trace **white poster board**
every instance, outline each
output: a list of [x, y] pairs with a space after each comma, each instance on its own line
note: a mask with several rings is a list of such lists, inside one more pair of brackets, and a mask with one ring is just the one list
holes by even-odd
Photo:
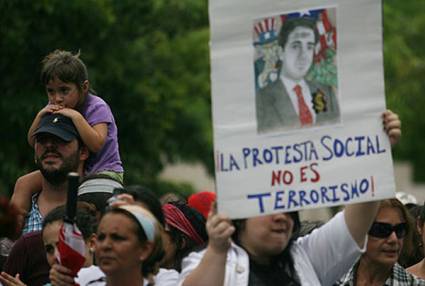
[[385, 109], [382, 50], [382, 8], [379, 0], [310, 0], [288, 1], [266, 0], [210, 0], [212, 95], [217, 194], [219, 211], [224, 212], [233, 218], [240, 218], [280, 212], [382, 199], [394, 196], [394, 181], [390, 143], [383, 129], [381, 114]]

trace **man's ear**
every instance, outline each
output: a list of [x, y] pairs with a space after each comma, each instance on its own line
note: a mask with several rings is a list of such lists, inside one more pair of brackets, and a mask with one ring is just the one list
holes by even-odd
[[80, 147], [80, 161], [85, 161], [87, 160], [89, 156], [89, 152], [88, 148], [84, 145]]

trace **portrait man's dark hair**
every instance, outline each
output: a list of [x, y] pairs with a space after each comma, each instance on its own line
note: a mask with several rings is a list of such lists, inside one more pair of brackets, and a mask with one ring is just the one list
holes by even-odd
[[283, 49], [285, 46], [287, 41], [290, 34], [295, 28], [300, 27], [304, 27], [313, 30], [315, 38], [315, 43], [317, 43], [319, 38], [319, 34], [317, 30], [316, 24], [316, 20], [310, 17], [300, 17], [302, 18], [288, 19], [283, 23], [278, 36], [278, 43]]

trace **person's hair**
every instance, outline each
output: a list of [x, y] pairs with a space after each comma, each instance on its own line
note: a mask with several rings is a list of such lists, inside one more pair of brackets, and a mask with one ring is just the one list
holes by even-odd
[[167, 224], [167, 231], [176, 247], [176, 251], [174, 259], [173, 268], [179, 272], [181, 271], [181, 264], [183, 259], [191, 252], [203, 247], [208, 240], [208, 236], [205, 225], [206, 221], [204, 217], [196, 210], [190, 207], [184, 202], [173, 202], [168, 204], [175, 206], [185, 217], [189, 222], [198, 235], [204, 242], [198, 242], [193, 239], [174, 226]]
[[[424, 252], [423, 245], [422, 236], [419, 232], [416, 227], [412, 230], [413, 234], [413, 238], [412, 242], [415, 249], [414, 253], [410, 256], [404, 257], [406, 256], [402, 255], [403, 260], [402, 262], [404, 267], [406, 268], [419, 262], [424, 258]], [[422, 205], [418, 205], [407, 210], [411, 215], [411, 216], [414, 221], [414, 225], [416, 226], [416, 224], [423, 229], [425, 222], [425, 207]]]
[[[91, 235], [96, 233], [98, 223], [96, 214], [96, 210], [94, 206], [88, 203], [84, 202], [77, 202], [77, 210], [75, 220], [76, 224], [78, 228], [81, 232], [84, 240], [90, 239]], [[63, 221], [66, 213], [66, 206], [63, 205], [55, 208], [47, 214], [43, 221], [42, 226], [42, 232], [46, 226], [53, 223], [57, 221]]]
[[[57, 49], [46, 56], [42, 61], [42, 66], [40, 78], [43, 85], [47, 85], [50, 80], [57, 78], [62, 81], [66, 83], [74, 83], [78, 88], [80, 94], [80, 98], [77, 107], [79, 107], [84, 103], [86, 95], [82, 91], [83, 84], [88, 78], [88, 74], [86, 66], [83, 61], [79, 58], [80, 52], [76, 54], [72, 54], [71, 52]], [[95, 91], [89, 90], [93, 93]]]
[[315, 43], [317, 43], [319, 38], [319, 34], [317, 30], [316, 24], [316, 20], [312, 18], [308, 17], [300, 17], [302, 18], [297, 18], [289, 19], [285, 20], [280, 30], [278, 37], [278, 44], [283, 48], [285, 48], [290, 33], [298, 27], [304, 27], [313, 30], [314, 33]]
[[[294, 260], [291, 254], [291, 247], [295, 240], [299, 237], [300, 225], [300, 221], [298, 212], [290, 212], [288, 213], [293, 221], [293, 230], [291, 238], [289, 240], [287, 245], [283, 251], [279, 254], [275, 256], [270, 266], [276, 268], [276, 275], [279, 275], [279, 280], [282, 284], [296, 285], [300, 285], [299, 277], [296, 272], [294, 264]], [[246, 226], [246, 219], [240, 219], [232, 221], [236, 229], [232, 237], [234, 242], [238, 245], [244, 248], [242, 244], [241, 246], [240, 236], [242, 232]], [[247, 251], [248, 254], [251, 258], [251, 254]]]
[[[151, 215], [151, 219], [154, 220], [155, 234], [153, 243], [153, 247], [152, 251], [145, 261], [143, 261], [141, 269], [142, 275], [150, 281], [157, 272], [158, 272], [159, 268], [159, 263], [162, 259], [164, 255], [163, 243], [162, 240], [161, 233], [163, 230], [161, 224], [159, 224], [155, 217], [148, 210], [144, 210]], [[137, 236], [140, 244], [143, 245], [147, 242], [147, 236], [144, 230], [133, 214], [125, 209], [117, 207], [115, 207], [107, 210], [105, 214], [120, 214], [124, 215], [130, 219], [134, 224]]]
[[132, 195], [135, 201], [143, 203], [154, 216], [160, 224], [164, 227], [165, 223], [164, 215], [162, 211], [161, 203], [155, 193], [146, 187], [138, 185], [125, 186], [125, 190], [128, 194]]
[[401, 212], [402, 218], [407, 224], [407, 231], [406, 235], [403, 240], [403, 248], [398, 261], [403, 267], [407, 267], [404, 265], [412, 265], [412, 258], [414, 258], [417, 250], [414, 241], [414, 233], [415, 229], [414, 220], [406, 208], [397, 198], [392, 198], [381, 201], [379, 209], [380, 210], [384, 208], [392, 208], [397, 209]]

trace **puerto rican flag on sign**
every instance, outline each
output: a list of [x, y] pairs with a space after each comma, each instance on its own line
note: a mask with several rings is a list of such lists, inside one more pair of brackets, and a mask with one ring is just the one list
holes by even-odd
[[58, 260], [60, 264], [71, 270], [71, 274], [74, 278], [80, 269], [82, 268], [85, 262], [85, 242], [81, 232], [75, 223], [75, 219], [77, 211], [77, 199], [79, 180], [79, 175], [76, 173], [68, 173], [68, 188], [66, 208], [66, 214], [64, 218], [64, 222], [60, 229], [58, 245]]
[[76, 225], [68, 222], [64, 222], [60, 230], [58, 246], [59, 257], [58, 258], [60, 264], [68, 268], [72, 271], [72, 276], [75, 277], [79, 270], [83, 267], [85, 260], [85, 242], [83, 237], [80, 231]]

